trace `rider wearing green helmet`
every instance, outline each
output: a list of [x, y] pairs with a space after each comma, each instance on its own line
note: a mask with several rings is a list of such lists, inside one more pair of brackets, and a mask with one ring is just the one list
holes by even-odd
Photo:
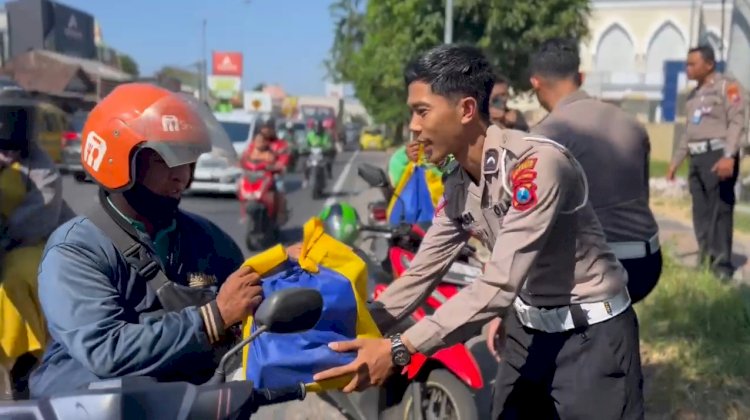
[[359, 221], [359, 217], [354, 207], [346, 203], [336, 203], [332, 205], [325, 207], [322, 211], [319, 217], [323, 222], [326, 233], [346, 244], [352, 246], [358, 235]]

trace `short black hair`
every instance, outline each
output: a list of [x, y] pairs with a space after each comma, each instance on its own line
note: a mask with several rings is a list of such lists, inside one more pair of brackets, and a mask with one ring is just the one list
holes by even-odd
[[489, 120], [489, 97], [495, 82], [495, 78], [489, 62], [483, 53], [477, 48], [472, 46], [456, 44], [448, 44], [435, 47], [418, 56], [407, 65], [404, 72], [404, 77], [407, 88], [411, 83], [419, 81], [429, 84], [433, 92], [442, 96], [455, 98], [456, 96], [463, 95], [472, 97], [477, 101], [480, 114], [485, 120]]
[[542, 43], [530, 59], [530, 74], [559, 79], [563, 79], [572, 78], [577, 79], [580, 67], [580, 56], [577, 42], [573, 39], [569, 38], [552, 38]]
[[716, 64], [714, 48], [706, 44], [701, 45], [697, 46], [690, 49], [688, 54], [695, 53], [699, 53], [704, 61], [711, 64]]

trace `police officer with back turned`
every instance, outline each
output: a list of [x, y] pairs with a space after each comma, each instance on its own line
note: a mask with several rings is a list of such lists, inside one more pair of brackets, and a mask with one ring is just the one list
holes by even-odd
[[633, 303], [640, 301], [650, 293], [661, 275], [662, 261], [656, 220], [649, 207], [649, 161], [650, 143], [648, 134], [642, 124], [618, 107], [595, 99], [579, 88], [579, 69], [580, 61], [577, 44], [572, 40], [556, 38], [543, 43], [531, 58], [531, 83], [540, 103], [550, 114], [531, 130], [533, 134], [540, 134], [555, 140], [570, 150], [585, 170], [591, 187], [590, 199], [611, 248], [628, 272], [628, 287]]
[[686, 157], [690, 155], [690, 162], [688, 182], [692, 200], [692, 211], [694, 230], [699, 249], [700, 262], [708, 262], [714, 274], [723, 279], [731, 278], [734, 272], [731, 261], [733, 225], [733, 210], [735, 202], [734, 188], [739, 172], [738, 154], [746, 128], [745, 109], [747, 105], [745, 93], [739, 83], [730, 77], [717, 73], [714, 52], [710, 46], [700, 46], [689, 50], [686, 71], [689, 79], [697, 81], [698, 86], [690, 92], [686, 105], [687, 123], [685, 133], [680, 140], [667, 175], [668, 179], [673, 180], [677, 169]]

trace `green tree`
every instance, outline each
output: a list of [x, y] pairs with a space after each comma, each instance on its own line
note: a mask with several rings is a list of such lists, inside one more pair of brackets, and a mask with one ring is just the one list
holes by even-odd
[[130, 56], [126, 54], [119, 54], [118, 56], [120, 67], [124, 72], [129, 74], [135, 77], [139, 77], [139, 67], [136, 61]]
[[190, 87], [196, 90], [200, 85], [200, 72], [189, 70], [173, 66], [165, 66], [157, 73], [157, 77], [172, 78], [178, 80], [182, 84]]
[[[580, 40], [588, 39], [588, 23], [590, 8], [588, 0], [463, 0], [459, 19], [455, 25], [461, 29], [470, 28], [470, 30], [460, 30], [458, 39], [473, 42], [484, 50], [496, 69], [506, 75], [516, 89], [525, 90], [529, 88], [528, 71], [529, 57], [542, 42], [553, 37], [568, 37]], [[484, 19], [483, 24], [472, 24]]]
[[[444, 22], [444, 0], [384, 0], [367, 2], [366, 10], [361, 11], [361, 0], [338, 0], [330, 6], [335, 25], [335, 35], [329, 58], [326, 64], [331, 77], [338, 82], [347, 82], [353, 85], [358, 97], [375, 121], [395, 125], [401, 124], [409, 117], [404, 103], [406, 94], [403, 79], [403, 66], [417, 54], [443, 42]], [[528, 88], [527, 67], [530, 53], [544, 40], [556, 36], [569, 36], [582, 40], [588, 33], [589, 0], [456, 0], [454, 7], [454, 42], [474, 44], [483, 49], [496, 69], [509, 77], [514, 88], [523, 90]]]
[[255, 85], [252, 90], [255, 91], [262, 91], [266, 86], [266, 84], [264, 83], [259, 83]]

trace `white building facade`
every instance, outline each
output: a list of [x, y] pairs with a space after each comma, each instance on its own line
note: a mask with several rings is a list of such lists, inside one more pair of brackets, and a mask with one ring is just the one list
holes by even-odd
[[[592, 11], [589, 22], [590, 36], [580, 45], [582, 68], [584, 75], [584, 88], [593, 95], [615, 102], [641, 102], [641, 110], [649, 120], [657, 121], [661, 120], [665, 81], [669, 85], [669, 72], [665, 72], [665, 62], [685, 60], [689, 48], [706, 42], [715, 48], [717, 61], [723, 61], [728, 56], [731, 24], [734, 0], [591, 0]], [[683, 72], [677, 76], [677, 89], [685, 89], [687, 82]], [[722, 46], [722, 25], [724, 37]]]

